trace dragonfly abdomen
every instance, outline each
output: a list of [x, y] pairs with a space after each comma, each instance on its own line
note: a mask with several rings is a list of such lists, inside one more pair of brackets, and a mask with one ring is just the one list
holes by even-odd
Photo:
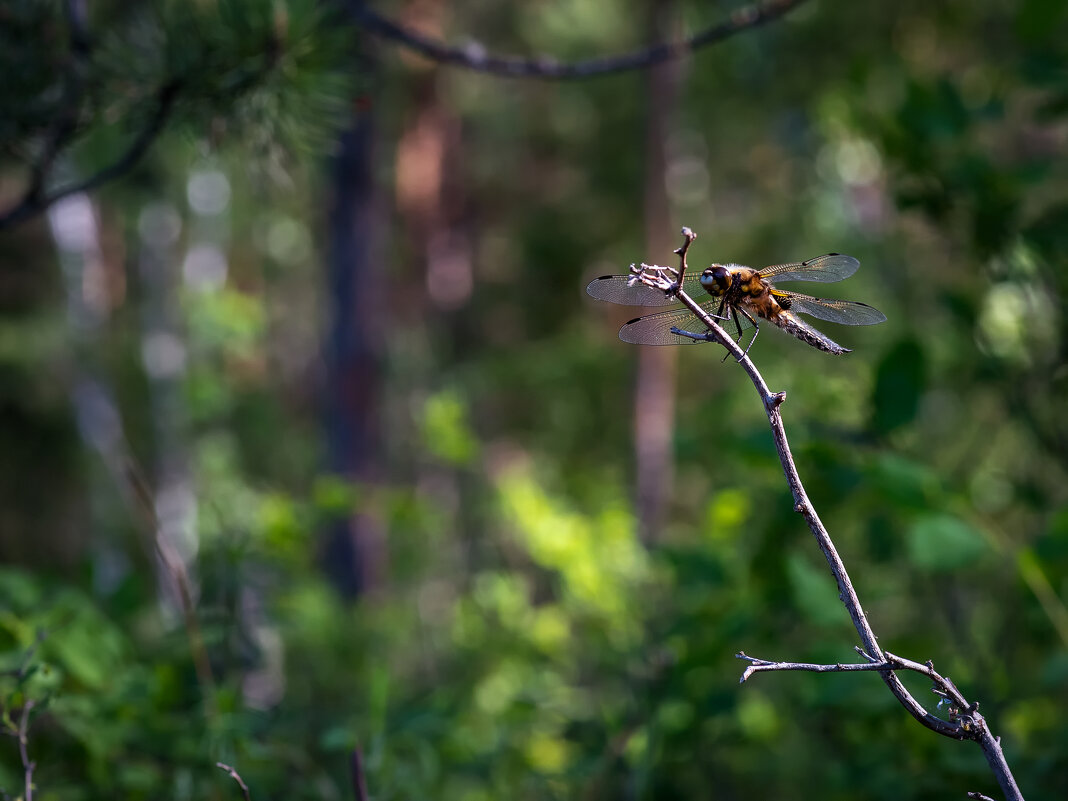
[[843, 347], [802, 320], [793, 313], [783, 310], [773, 318], [772, 322], [786, 332], [818, 349], [838, 356], [852, 351]]

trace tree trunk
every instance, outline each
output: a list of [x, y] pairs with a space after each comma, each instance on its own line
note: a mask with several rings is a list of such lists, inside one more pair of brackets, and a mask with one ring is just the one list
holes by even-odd
[[[635, 423], [637, 509], [642, 540], [650, 545], [658, 539], [666, 514], [673, 473], [672, 443], [675, 409], [676, 348], [642, 347], [639, 352], [635, 394]], [[678, 221], [673, 222], [666, 186], [667, 151], [671, 122], [677, 109], [677, 98], [682, 62], [670, 61], [651, 68], [648, 75], [648, 99], [646, 143], [646, 168], [644, 216], [647, 259], [663, 265], [675, 246]], [[650, 0], [649, 10], [654, 41], [662, 41], [671, 36], [675, 5], [674, 0]]]
[[[383, 298], [385, 274], [378, 253], [380, 218], [374, 175], [375, 108], [372, 98], [365, 96], [356, 101], [350, 128], [342, 135], [338, 154], [333, 163], [333, 195], [329, 213], [328, 294], [330, 329], [326, 344], [325, 421], [330, 469], [346, 479], [368, 486], [381, 479], [381, 343], [385, 326]], [[360, 508], [348, 518], [335, 522], [327, 533], [323, 557], [324, 568], [336, 587], [349, 599], [365, 594], [381, 580], [384, 556], [382, 527], [369, 493], [362, 493]]]

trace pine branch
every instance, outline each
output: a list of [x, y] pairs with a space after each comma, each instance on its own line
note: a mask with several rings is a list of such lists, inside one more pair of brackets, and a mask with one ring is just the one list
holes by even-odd
[[25, 197], [37, 197], [42, 194], [45, 182], [56, 158], [67, 145], [77, 130], [85, 90], [90, 54], [90, 44], [87, 26], [85, 0], [67, 0], [65, 5], [69, 35], [69, 52], [61, 114], [56, 117], [47, 136], [43, 151], [33, 169], [33, 177]]
[[[173, 110], [175, 102], [180, 94], [181, 81], [173, 80], [161, 87], [155, 94], [155, 107], [147, 124], [122, 153], [110, 164], [83, 180], [48, 193], [42, 192], [43, 177], [35, 178], [19, 203], [8, 211], [0, 214], [0, 230], [12, 226], [43, 212], [54, 203], [73, 194], [91, 191], [125, 174], [133, 169], [150, 148], [163, 129]], [[50, 162], [36, 167], [34, 172], [46, 170], [50, 166]]]
[[[682, 56], [777, 19], [805, 0], [766, 0], [737, 9], [728, 18], [682, 40], [657, 44], [618, 56], [597, 58], [567, 63], [548, 58], [526, 58], [490, 54], [478, 43], [455, 48], [377, 14], [362, 2], [350, 2], [355, 21], [372, 34], [401, 45], [435, 61], [501, 77], [572, 80], [647, 68]], [[58, 200], [75, 193], [91, 191], [126, 174], [138, 164], [171, 118], [178, 97], [188, 82], [177, 76], [163, 83], [154, 95], [154, 106], [144, 127], [114, 161], [82, 181], [50, 191], [45, 190], [56, 159], [68, 148], [78, 131], [91, 53], [91, 39], [87, 26], [85, 0], [66, 0], [70, 56], [62, 106], [45, 137], [43, 149], [32, 166], [29, 184], [19, 201], [0, 215], [0, 231], [38, 215]], [[268, 69], [277, 57], [270, 52], [273, 39], [264, 47]]]
[[52, 122], [46, 134], [42, 151], [31, 166], [31, 179], [22, 197], [14, 206], [0, 214], [0, 230], [17, 224], [41, 213], [54, 203], [70, 195], [92, 190], [125, 174], [139, 162], [162, 130], [172, 111], [181, 83], [178, 79], [167, 82], [155, 94], [155, 107], [146, 125], [117, 159], [86, 179], [59, 189], [45, 191], [57, 157], [69, 147], [78, 131], [89, 76], [92, 53], [92, 40], [88, 25], [88, 10], [86, 0], [65, 0], [64, 7], [68, 31], [68, 52], [63, 97], [61, 109]]
[[[86, 13], [86, 0], [65, 0], [68, 36], [63, 72], [58, 82], [63, 99], [36, 130], [39, 144], [34, 155], [22, 157], [30, 172], [27, 185], [14, 205], [0, 212], [0, 231], [28, 220], [69, 195], [91, 191], [124, 176], [139, 164], [166, 127], [179, 117], [202, 128], [220, 118], [234, 123], [234, 129], [249, 124], [248, 108], [271, 108], [262, 115], [281, 128], [290, 121], [278, 112], [277, 96], [287, 93], [301, 108], [300, 120], [312, 125], [322, 120], [323, 95], [340, 86], [327, 78], [310, 93], [307, 86], [313, 77], [344, 75], [342, 42], [344, 35], [320, 13], [294, 20], [284, 14], [268, 13], [220, 21], [209, 12], [179, 4], [149, 23], [160, 40], [151, 54], [131, 46], [147, 36], [135, 26], [141, 19], [133, 12], [125, 22], [131, 34], [113, 33], [111, 48], [93, 49]], [[91, 129], [117, 124], [112, 120], [102, 121], [103, 111], [88, 115], [86, 98], [121, 98], [119, 119], [133, 119], [131, 138], [111, 162], [76, 182], [54, 187], [55, 162]], [[282, 54], [290, 55], [285, 38], [290, 33], [297, 39], [291, 72], [273, 82]], [[307, 74], [300, 71], [305, 64], [312, 64]], [[131, 105], [128, 97], [142, 96]], [[286, 81], [292, 73], [300, 78]], [[257, 5], [249, 0], [250, 12]], [[300, 99], [313, 98], [300, 106]], [[273, 107], [263, 97], [276, 101]]]
[[401, 45], [433, 61], [502, 77], [556, 80], [574, 80], [647, 68], [685, 55], [725, 40], [739, 33], [768, 23], [784, 15], [806, 0], [766, 0], [737, 9], [726, 19], [680, 41], [659, 43], [617, 56], [599, 57], [572, 62], [561, 62], [549, 57], [528, 58], [488, 53], [485, 47], [475, 42], [459, 47], [451, 46], [380, 15], [362, 2], [350, 3], [356, 21], [372, 34]]

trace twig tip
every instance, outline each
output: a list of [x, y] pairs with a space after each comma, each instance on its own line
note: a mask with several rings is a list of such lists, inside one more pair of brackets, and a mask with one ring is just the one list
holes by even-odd
[[251, 801], [249, 788], [235, 768], [223, 762], [215, 762], [216, 766], [229, 774], [234, 779], [241, 789], [243, 797], [246, 801]]

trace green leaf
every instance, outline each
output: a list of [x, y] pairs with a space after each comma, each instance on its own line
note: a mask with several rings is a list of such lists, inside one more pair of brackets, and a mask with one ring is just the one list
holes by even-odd
[[940, 492], [940, 483], [936, 475], [926, 466], [915, 461], [892, 454], [885, 454], [875, 459], [866, 472], [871, 490], [879, 495], [881, 499], [896, 506], [919, 510], [927, 509]]
[[947, 515], [928, 515], [917, 520], [908, 532], [908, 547], [911, 560], [916, 566], [932, 571], [952, 570], [976, 561], [988, 551], [988, 546], [980, 533], [958, 518]]
[[424, 405], [422, 424], [423, 437], [428, 448], [432, 453], [443, 461], [457, 465], [467, 464], [476, 456], [478, 449], [478, 440], [468, 426], [466, 405], [463, 399], [455, 392], [443, 391], [429, 397]]
[[926, 387], [926, 367], [924, 353], [918, 342], [913, 339], [906, 339], [899, 342], [886, 353], [877, 368], [873, 402], [874, 413], [873, 422], [876, 429], [885, 433], [911, 422], [916, 416], [922, 395]]
[[839, 599], [834, 579], [828, 571], [816, 568], [805, 558], [798, 554], [791, 554], [787, 562], [787, 569], [794, 592], [794, 598], [797, 606], [811, 623], [818, 626], [832, 626], [843, 623], [848, 620], [845, 609]]
[[356, 740], [354, 735], [348, 728], [341, 726], [335, 726], [324, 731], [320, 738], [319, 743], [320, 747], [325, 751], [331, 752], [344, 751], [349, 751], [356, 746]]

